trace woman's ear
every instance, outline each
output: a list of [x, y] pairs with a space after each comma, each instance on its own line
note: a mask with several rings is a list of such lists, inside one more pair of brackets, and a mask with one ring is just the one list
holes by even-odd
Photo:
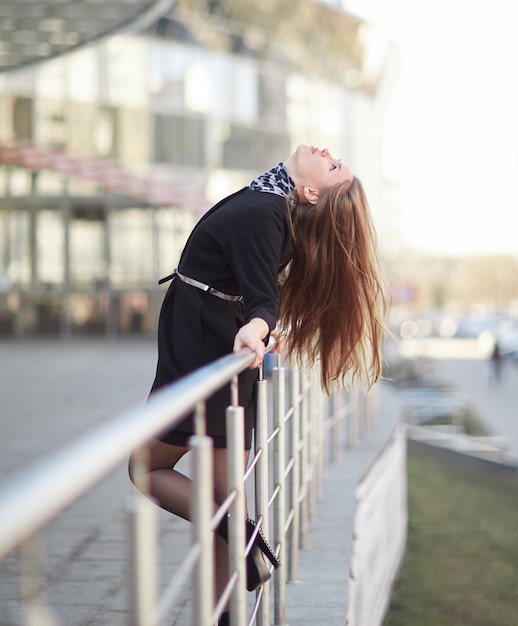
[[305, 186], [303, 189], [306, 201], [312, 204], [316, 204], [317, 201], [319, 197], [319, 193], [318, 190], [311, 187]]

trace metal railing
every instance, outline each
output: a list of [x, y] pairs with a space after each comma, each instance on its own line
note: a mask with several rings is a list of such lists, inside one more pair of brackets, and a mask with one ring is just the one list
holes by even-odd
[[[298, 580], [298, 551], [307, 544], [308, 524], [314, 514], [326, 463], [339, 455], [345, 439], [354, 446], [362, 424], [367, 418], [366, 404], [358, 392], [341, 392], [331, 398], [322, 395], [318, 371], [287, 371], [278, 360], [272, 372], [273, 399], [269, 402], [267, 390], [269, 384], [260, 370], [257, 385], [256, 421], [254, 455], [248, 469], [244, 471], [243, 430], [243, 409], [238, 403], [237, 375], [251, 364], [253, 357], [246, 349], [218, 360], [154, 394], [145, 406], [125, 413], [94, 430], [48, 460], [13, 479], [0, 490], [0, 560], [15, 547], [20, 547], [22, 579], [24, 566], [34, 570], [34, 536], [43, 527], [127, 459], [134, 450], [139, 450], [134, 470], [136, 484], [146, 493], [146, 463], [145, 442], [176, 423], [194, 409], [196, 434], [192, 438], [193, 516], [191, 549], [159, 598], [157, 557], [158, 531], [157, 506], [136, 489], [132, 492], [128, 508], [132, 521], [132, 569], [134, 573], [130, 622], [138, 626], [158, 626], [174, 604], [183, 585], [193, 576], [192, 600], [193, 622], [196, 626], [211, 626], [229, 599], [232, 625], [270, 625], [271, 584], [262, 585], [256, 593], [254, 605], [247, 616], [244, 525], [232, 521], [245, 519], [246, 484], [254, 478], [255, 516], [267, 536], [273, 534], [273, 545], [282, 566], [274, 572], [273, 597], [274, 623], [279, 626], [286, 624], [286, 583]], [[212, 517], [212, 439], [205, 435], [204, 400], [230, 380], [231, 384], [231, 403], [227, 410], [229, 496]], [[212, 538], [215, 527], [228, 511], [230, 576], [226, 589], [217, 603], [214, 599]], [[31, 605], [31, 592], [21, 579], [22, 601], [30, 626], [56, 625], [49, 611]]]

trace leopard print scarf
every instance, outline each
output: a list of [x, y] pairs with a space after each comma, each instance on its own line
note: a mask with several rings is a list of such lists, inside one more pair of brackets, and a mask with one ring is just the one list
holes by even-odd
[[259, 176], [252, 181], [250, 185], [250, 189], [275, 194], [284, 197], [288, 196], [291, 190], [295, 189], [295, 185], [287, 169], [283, 163], [279, 163], [270, 170]]

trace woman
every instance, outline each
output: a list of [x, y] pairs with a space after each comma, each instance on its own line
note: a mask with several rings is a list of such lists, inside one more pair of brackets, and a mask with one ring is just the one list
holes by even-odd
[[[301, 144], [288, 159], [254, 180], [249, 186], [221, 201], [202, 217], [188, 239], [176, 271], [164, 280], [172, 280], [163, 302], [158, 329], [159, 356], [153, 391], [234, 350], [247, 347], [256, 355], [250, 369], [239, 376], [239, 401], [245, 408], [245, 459], [248, 463], [253, 429], [253, 386], [257, 376], [254, 370], [263, 360], [266, 339], [278, 326], [289, 330], [284, 339], [286, 357], [320, 362], [323, 388], [327, 391], [350, 375], [374, 383], [380, 375], [385, 302], [374, 233], [364, 189], [348, 167], [325, 150]], [[191, 481], [173, 468], [189, 449], [188, 441], [193, 432], [192, 415], [149, 445], [149, 478], [151, 494], [163, 509], [190, 520]], [[214, 440], [214, 508], [227, 497], [225, 411], [230, 398], [228, 385], [206, 402], [207, 432]], [[264, 555], [277, 567], [279, 562], [260, 533], [247, 560], [247, 589], [252, 590], [270, 578]], [[216, 536], [217, 594], [227, 579], [226, 519], [222, 522]], [[247, 533], [250, 537], [255, 524], [247, 519]], [[228, 623], [228, 613], [223, 614], [219, 623]], [[284, 269], [282, 283], [279, 293], [279, 272]]]

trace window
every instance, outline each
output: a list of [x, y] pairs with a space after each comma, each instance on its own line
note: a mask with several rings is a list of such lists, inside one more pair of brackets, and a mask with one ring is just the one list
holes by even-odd
[[204, 120], [200, 118], [191, 118], [175, 116], [156, 115], [154, 119], [154, 142], [153, 161], [159, 163], [167, 163], [191, 166], [205, 166], [204, 153]]

